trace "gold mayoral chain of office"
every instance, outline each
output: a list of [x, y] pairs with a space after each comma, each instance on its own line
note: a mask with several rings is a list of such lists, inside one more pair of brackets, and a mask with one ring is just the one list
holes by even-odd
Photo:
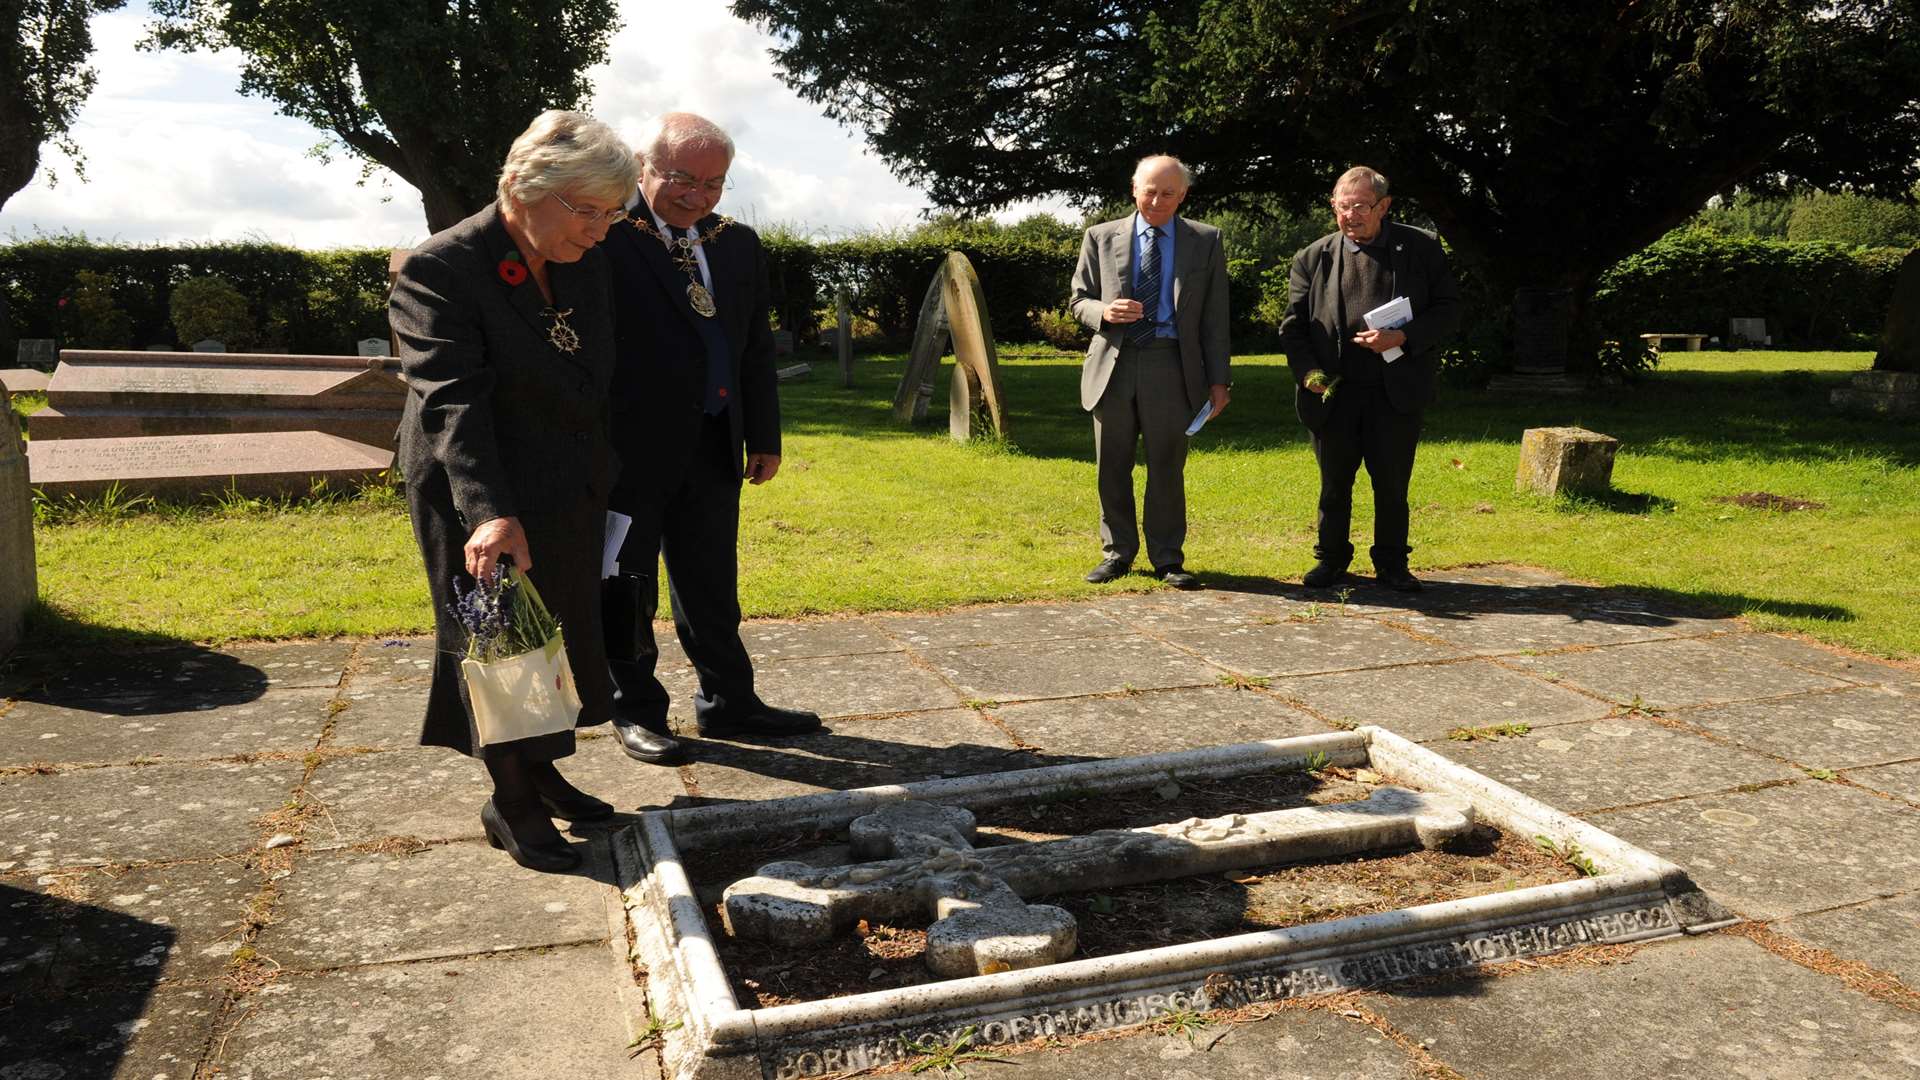
[[548, 335], [550, 344], [558, 350], [570, 354], [576, 353], [582, 344], [578, 332], [566, 321], [575, 309], [558, 309], [550, 307], [543, 313], [553, 320]]
[[634, 212], [627, 219], [631, 225], [661, 241], [675, 263], [689, 278], [686, 294], [693, 311], [704, 317], [711, 318], [717, 314], [717, 307], [713, 295], [701, 281], [695, 246], [708, 243], [733, 224], [735, 219], [723, 216], [709, 229], [697, 236], [671, 237], [664, 234], [651, 221]]

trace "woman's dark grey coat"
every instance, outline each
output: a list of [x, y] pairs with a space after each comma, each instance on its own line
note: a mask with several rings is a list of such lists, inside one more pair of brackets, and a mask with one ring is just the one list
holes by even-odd
[[466, 636], [449, 612], [456, 575], [466, 587], [463, 546], [474, 527], [491, 518], [516, 516], [525, 528], [533, 567], [529, 575], [562, 625], [582, 705], [579, 726], [609, 720], [612, 706], [601, 625], [599, 581], [607, 499], [617, 467], [608, 436], [608, 390], [614, 357], [607, 264], [597, 248], [572, 264], [547, 264], [555, 304], [579, 334], [580, 348], [569, 355], [549, 343], [550, 308], [531, 277], [509, 286], [498, 267], [515, 248], [496, 204], [434, 236], [409, 255], [391, 293], [389, 312], [409, 393], [398, 435], [398, 466], [403, 470], [414, 529], [423, 555], [436, 617], [436, 650], [431, 691], [420, 742], [484, 757], [509, 748], [535, 760], [550, 760], [573, 752], [572, 731], [479, 748], [459, 667]]

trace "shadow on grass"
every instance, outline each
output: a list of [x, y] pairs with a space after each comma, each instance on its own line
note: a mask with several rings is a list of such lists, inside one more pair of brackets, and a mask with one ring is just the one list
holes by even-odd
[[57, 705], [110, 700], [107, 710], [116, 715], [151, 715], [184, 711], [209, 702], [222, 705], [245, 703], [263, 695], [270, 682], [265, 672], [235, 657], [170, 635], [90, 623], [43, 601], [29, 610], [20, 644], [12, 655], [0, 660], [0, 697]]
[[1583, 493], [1564, 496], [1557, 504], [1557, 508], [1570, 512], [1589, 512], [1597, 510], [1632, 515], [1642, 515], [1654, 512], [1672, 512], [1678, 506], [1674, 500], [1654, 494], [1611, 490], [1603, 493]]

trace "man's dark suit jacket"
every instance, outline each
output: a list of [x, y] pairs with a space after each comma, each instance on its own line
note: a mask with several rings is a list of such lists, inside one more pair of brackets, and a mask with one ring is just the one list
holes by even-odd
[[[533, 564], [530, 576], [563, 629], [583, 708], [580, 724], [604, 723], [612, 713], [599, 604], [600, 547], [616, 463], [609, 443], [606, 393], [613, 371], [613, 333], [606, 264], [597, 248], [573, 263], [548, 263], [549, 281], [581, 343], [574, 353], [551, 345], [549, 306], [532, 279], [509, 286], [498, 267], [515, 247], [496, 205], [432, 237], [408, 255], [389, 298], [389, 316], [408, 393], [398, 434], [397, 464], [404, 474], [414, 529], [425, 561], [436, 622], [435, 664], [422, 741], [479, 756], [458, 665], [467, 637], [450, 613], [456, 575], [465, 582], [463, 545], [474, 527], [497, 517], [518, 517], [525, 531]], [[571, 732], [505, 744], [548, 760], [572, 751]]]
[[[1403, 356], [1385, 366], [1385, 391], [1396, 412], [1409, 413], [1422, 409], [1434, 399], [1440, 345], [1453, 334], [1461, 318], [1458, 288], [1440, 242], [1429, 232], [1388, 221], [1376, 243], [1390, 245], [1391, 296], [1408, 298], [1413, 309], [1413, 320], [1399, 328], [1407, 335]], [[1341, 324], [1340, 265], [1346, 256], [1342, 234], [1336, 231], [1306, 246], [1296, 256], [1290, 269], [1288, 310], [1280, 326], [1281, 342], [1296, 384], [1296, 412], [1310, 431], [1320, 430], [1325, 408], [1321, 396], [1304, 389], [1304, 379], [1316, 367], [1330, 377], [1344, 375], [1340, 349], [1348, 335]]]
[[[636, 500], [658, 498], [681, 483], [704, 421], [706, 351], [687, 295], [688, 275], [677, 267], [659, 239], [626, 222], [616, 224], [602, 245], [614, 269], [616, 362], [612, 387], [613, 433], [623, 468], [613, 501], [614, 510], [631, 509]], [[727, 404], [736, 475], [747, 453], [780, 454], [781, 438], [773, 339], [769, 319], [771, 305], [765, 254], [755, 231], [735, 222], [704, 245], [718, 309], [717, 319], [725, 333], [733, 365], [733, 389]], [[695, 226], [702, 234], [715, 226], [720, 218], [710, 214]], [[644, 203], [634, 212], [646, 215]]]

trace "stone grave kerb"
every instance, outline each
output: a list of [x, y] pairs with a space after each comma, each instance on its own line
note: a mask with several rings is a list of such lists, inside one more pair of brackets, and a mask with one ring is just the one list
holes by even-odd
[[20, 639], [26, 612], [37, 599], [37, 576], [32, 519], [32, 487], [26, 448], [16, 416], [6, 402], [7, 396], [4, 386], [0, 384], [0, 658], [8, 655]]

